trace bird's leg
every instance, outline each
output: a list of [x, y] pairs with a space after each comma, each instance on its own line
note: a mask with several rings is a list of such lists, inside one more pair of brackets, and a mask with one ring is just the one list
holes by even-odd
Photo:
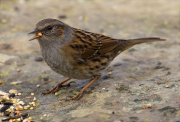
[[81, 97], [84, 91], [91, 85], [100, 78], [101, 75], [96, 75], [98, 76], [95, 76], [93, 80], [82, 89], [80, 91], [77, 95], [73, 95], [66, 98], [68, 99], [65, 100], [69, 101], [67, 100], [72, 100], [77, 99], [78, 101]]
[[57, 92], [59, 88], [64, 87], [70, 86], [70, 83], [73, 83], [71, 82], [65, 85], [61, 85], [63, 84], [71, 79], [72, 78], [69, 78], [67, 79], [63, 81], [62, 81], [56, 85], [56, 86], [51, 89], [47, 90], [46, 92], [42, 93], [43, 95], [48, 94], [52, 92]]

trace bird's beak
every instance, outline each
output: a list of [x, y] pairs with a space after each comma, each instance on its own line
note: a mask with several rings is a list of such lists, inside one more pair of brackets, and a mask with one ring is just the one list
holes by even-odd
[[36, 30], [33, 31], [28, 34], [35, 34], [35, 36], [28, 41], [31, 41], [40, 37], [43, 35], [40, 31]]

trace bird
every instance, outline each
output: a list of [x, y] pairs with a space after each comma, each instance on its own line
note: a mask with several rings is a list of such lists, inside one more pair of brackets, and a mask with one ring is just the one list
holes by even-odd
[[70, 86], [71, 82], [65, 85], [63, 84], [73, 78], [74, 79], [85, 79], [94, 78], [83, 88], [82, 88], [78, 94], [67, 97], [67, 100], [79, 100], [82, 96], [84, 91], [91, 85], [100, 78], [101, 74], [108, 66], [113, 59], [118, 55], [124, 51], [137, 44], [158, 41], [165, 41], [166, 39], [156, 37], [152, 37], [133, 39], [117, 39], [106, 36], [101, 34], [90, 32], [72, 27], [56, 19], [48, 18], [49, 19], [44, 19], [38, 22], [34, 31], [28, 33], [36, 35], [28, 41], [31, 41], [37, 39], [40, 45], [42, 56], [44, 60], [47, 64], [53, 71], [66, 77], [67, 79], [58, 83], [56, 86], [41, 94], [48, 94], [52, 92], [57, 92], [60, 88]]

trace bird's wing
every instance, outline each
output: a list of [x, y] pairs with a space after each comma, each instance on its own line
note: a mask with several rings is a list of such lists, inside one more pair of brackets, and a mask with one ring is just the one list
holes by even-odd
[[72, 48], [78, 52], [81, 57], [81, 58], [86, 59], [93, 57], [94, 57], [107, 53], [112, 50], [117, 46], [118, 40], [116, 39], [99, 34], [93, 33], [78, 29], [73, 28], [74, 32], [74, 36], [73, 41], [68, 45]]

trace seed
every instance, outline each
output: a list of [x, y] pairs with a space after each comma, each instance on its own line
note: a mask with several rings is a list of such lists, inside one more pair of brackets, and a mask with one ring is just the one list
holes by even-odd
[[33, 101], [36, 101], [36, 97], [34, 97]]
[[43, 118], [44, 117], [39, 118], [42, 120]]
[[19, 101], [20, 106], [21, 105], [25, 105], [26, 104], [22, 101]]
[[169, 85], [166, 85], [166, 88], [169, 88]]
[[32, 117], [29, 117], [28, 120], [32, 120]]
[[57, 96], [58, 94], [56, 91], [55, 95]]
[[147, 108], [151, 108], [152, 107], [151, 104], [147, 104]]
[[34, 93], [31, 93], [31, 96], [34, 96]]
[[30, 105], [27, 105], [28, 108], [30, 108]]
[[22, 70], [18, 69], [17, 68], [17, 72], [20, 72]]
[[18, 94], [18, 91], [14, 89], [12, 89], [8, 91], [10, 92], [8, 93], [13, 93]]
[[36, 107], [36, 104], [34, 102], [33, 106]]
[[16, 109], [17, 111], [21, 111], [24, 110], [22, 106], [20, 104]]
[[25, 97], [28, 99], [31, 99], [30, 95], [29, 97]]
[[108, 75], [112, 75], [112, 72], [108, 72]]
[[62, 104], [64, 102], [62, 101], [58, 101]]
[[29, 104], [29, 105], [33, 105], [31, 101]]
[[146, 106], [141, 107], [144, 109], [146, 109]]
[[33, 107], [31, 107], [30, 110], [33, 110]]
[[2, 81], [0, 81], [0, 86], [2, 83]]
[[35, 87], [39, 88], [41, 86], [39, 84]]
[[15, 120], [17, 120], [17, 121], [21, 122], [21, 119], [19, 118]]
[[26, 106], [24, 106], [24, 110], [27, 110], [29, 108]]
[[44, 114], [44, 118], [45, 117], [48, 115]]
[[37, 36], [42, 36], [42, 34], [43, 33], [39, 32], [38, 31]]
[[21, 96], [21, 93], [17, 93], [18, 96]]

